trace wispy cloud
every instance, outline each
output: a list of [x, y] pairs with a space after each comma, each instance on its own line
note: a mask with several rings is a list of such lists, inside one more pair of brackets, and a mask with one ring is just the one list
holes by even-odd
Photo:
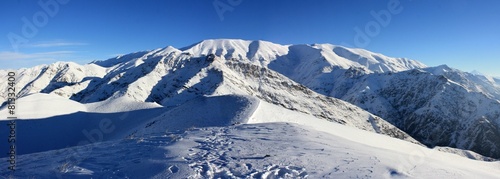
[[54, 41], [50, 41], [38, 42], [26, 45], [25, 47], [38, 48], [59, 47], [76, 46], [88, 45], [87, 43], [77, 42], [71, 42], [63, 40], [52, 40]]
[[8, 51], [0, 51], [0, 61], [13, 60], [41, 60], [56, 59], [69, 56], [75, 53], [74, 51], [54, 51], [50, 52], [30, 53], [24, 53]]
[[42, 48], [51, 47], [55, 47], [70, 46], [74, 46], [89, 45], [85, 43], [66, 42], [52, 42], [50, 43], [40, 43], [29, 45], [31, 47], [37, 47]]
[[[21, 68], [30, 67], [42, 64], [48, 64], [53, 63], [59, 61], [69, 61], [85, 63], [88, 57], [82, 57], [81, 55], [83, 51], [79, 46], [90, 45], [86, 43], [58, 39], [57, 40], [33, 42], [28, 44], [22, 45], [20, 49], [15, 50], [0, 49], [0, 69], [17, 69]], [[72, 47], [77, 47], [78, 50], [74, 51]]]

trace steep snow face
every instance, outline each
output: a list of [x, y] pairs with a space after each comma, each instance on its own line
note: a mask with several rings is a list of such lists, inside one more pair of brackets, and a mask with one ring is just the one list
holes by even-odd
[[262, 41], [232, 40], [234, 39], [216, 39], [214, 40], [205, 40], [191, 46], [183, 48], [181, 49], [186, 53], [191, 54], [195, 56], [205, 56], [209, 54], [215, 54], [216, 56], [223, 57], [226, 59], [230, 59], [232, 58], [242, 60], [248, 60], [254, 63], [258, 64], [267, 65], [270, 61], [276, 59], [278, 55], [279, 57], [288, 53], [288, 47], [286, 46], [275, 44], [270, 42]]

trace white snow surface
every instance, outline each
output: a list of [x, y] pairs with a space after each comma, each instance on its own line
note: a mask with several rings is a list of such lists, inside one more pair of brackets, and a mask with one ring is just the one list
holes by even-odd
[[[75, 125], [56, 123], [65, 126], [65, 130], [79, 131], [83, 129], [91, 130], [91, 138], [86, 138], [88, 145], [57, 149], [25, 154], [18, 156], [18, 170], [13, 176], [20, 178], [51, 178], [55, 177], [70, 178], [477, 178], [495, 178], [500, 175], [500, 163], [472, 160], [460, 156], [426, 148], [412, 143], [330, 122], [264, 102], [253, 97], [229, 95], [198, 98], [165, 112], [157, 117], [145, 117], [145, 121], [127, 122], [129, 118], [121, 119], [123, 125], [119, 126], [118, 120], [112, 121], [116, 128], [110, 133], [106, 130], [101, 130], [104, 137], [96, 141], [90, 140], [99, 138], [91, 126]], [[42, 119], [38, 125], [40, 129], [49, 128], [54, 119]], [[45, 137], [64, 143], [59, 132], [53, 132]], [[146, 110], [131, 115], [135, 117], [153, 113]], [[0, 168], [0, 174], [6, 177], [10, 174], [5, 168]], [[97, 122], [94, 127], [100, 129]], [[20, 128], [20, 134], [26, 131]]]
[[[416, 68], [423, 68], [427, 66], [417, 61], [403, 58], [393, 58], [361, 49], [355, 49], [329, 44], [324, 44], [282, 45], [260, 40], [256, 41], [232, 39], [212, 39], [202, 41], [189, 47], [181, 48], [183, 52], [188, 53], [194, 56], [202, 56], [211, 54], [228, 59], [249, 60], [255, 64], [259, 64], [265, 67], [269, 67], [274, 70], [279, 71], [283, 70], [278, 66], [284, 64], [289, 65], [285, 68], [300, 68], [307, 71], [317, 70], [324, 67], [325, 64], [331, 67], [338, 66], [347, 69], [354, 66], [359, 67], [363, 67], [373, 72], [394, 72], [403, 71]], [[299, 69], [294, 70], [299, 71]]]
[[[19, 120], [32, 119], [38, 119], [70, 114], [80, 112], [105, 113], [114, 113], [145, 109], [158, 108], [163, 107], [155, 103], [147, 103], [134, 101], [126, 98], [110, 99], [104, 101], [84, 104], [65, 98], [55, 94], [35, 93], [16, 100], [16, 106], [15, 115]], [[0, 120], [7, 120], [7, 116], [11, 116], [6, 106], [5, 106], [0, 109]]]
[[[17, 100], [16, 105], [17, 109], [15, 109], [16, 115], [14, 115], [20, 119], [29, 119], [46, 118], [61, 115], [69, 114], [81, 111], [82, 112], [88, 111], [85, 105], [75, 101], [69, 100], [66, 98], [61, 97], [57, 95], [40, 93], [36, 93], [24, 97]], [[0, 120], [7, 120], [7, 117], [10, 116], [9, 111], [5, 106], [0, 111]]]

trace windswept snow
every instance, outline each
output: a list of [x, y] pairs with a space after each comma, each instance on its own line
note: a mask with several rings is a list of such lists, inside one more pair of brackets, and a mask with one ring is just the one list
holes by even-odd
[[[62, 115], [74, 113], [79, 112], [86, 112], [87, 110], [86, 106], [80, 103], [52, 94], [37, 93], [18, 99], [16, 102], [16, 116], [20, 119], [30, 119], [45, 118]], [[5, 106], [0, 111], [0, 120], [6, 120], [8, 115], [10, 117], [9, 111]]]
[[221, 56], [227, 59], [234, 58], [244, 60], [242, 59], [247, 59], [257, 63], [267, 64], [271, 60], [275, 59], [277, 55], [278, 56], [284, 55], [288, 53], [288, 48], [289, 47], [264, 41], [251, 41], [243, 40], [221, 39], [214, 39], [210, 40], [205, 40], [191, 46], [183, 48], [182, 49], [185, 53], [189, 53], [195, 56], [204, 56], [210, 54], [214, 54], [217, 56]]
[[[16, 117], [19, 119], [38, 119], [71, 114], [79, 112], [104, 113], [110, 113], [125, 112], [144, 109], [159, 108], [163, 106], [153, 103], [147, 103], [134, 101], [126, 98], [110, 99], [104, 101], [84, 104], [65, 98], [55, 94], [35, 93], [16, 100]], [[0, 110], [0, 120], [6, 120], [7, 116], [11, 116], [7, 108], [3, 106]]]
[[246, 96], [226, 95], [227, 96], [198, 97], [170, 110], [155, 118], [143, 121], [142, 124], [130, 131], [126, 132], [124, 137], [138, 137], [146, 135], [162, 133], [169, 131], [181, 131], [189, 128], [202, 127], [228, 126], [247, 123], [247, 121], [256, 109], [259, 103], [258, 99]]
[[[397, 139], [329, 122], [306, 115], [261, 102], [257, 103], [245, 100], [245, 98], [227, 96], [208, 99], [198, 99], [189, 104], [194, 109], [193, 113], [185, 113], [186, 108], [182, 107], [158, 118], [156, 122], [142, 125], [142, 135], [135, 135], [82, 146], [18, 156], [18, 164], [19, 172], [14, 173], [16, 177], [41, 177], [86, 178], [90, 177], [105, 178], [276, 178], [475, 178], [495, 178], [500, 175], [500, 162], [487, 162], [477, 161], [427, 148]], [[210, 117], [215, 113], [206, 114], [202, 112], [213, 110], [213, 106], [208, 103], [226, 102], [225, 107], [233, 105], [236, 111], [254, 112], [234, 116], [234, 120], [225, 120], [226, 114], [219, 119]], [[180, 125], [187, 115], [195, 125], [206, 123], [203, 127], [190, 127], [185, 130], [158, 130]], [[246, 121], [246, 117], [251, 124], [228, 124], [229, 121]], [[0, 174], [7, 177], [9, 173], [2, 168]], [[214, 127], [222, 124], [225, 126]]]

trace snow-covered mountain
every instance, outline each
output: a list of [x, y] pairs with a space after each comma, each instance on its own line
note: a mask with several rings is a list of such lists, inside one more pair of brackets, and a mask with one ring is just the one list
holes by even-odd
[[[291, 80], [282, 74], [268, 68], [273, 63], [281, 63], [291, 60], [299, 62], [298, 57], [310, 57], [329, 64], [333, 67], [337, 65], [366, 67], [357, 62], [364, 61], [367, 69], [370, 65], [377, 66], [377, 70], [382, 70], [382, 66], [387, 62], [400, 64], [386, 69], [399, 70], [404, 70], [406, 66], [421, 65], [417, 62], [404, 59], [394, 59], [360, 50], [366, 57], [355, 56], [352, 60], [334, 54], [333, 46], [314, 45], [310, 47], [302, 45], [292, 46], [284, 46], [261, 41], [225, 40], [206, 40], [181, 50], [169, 46], [165, 48], [144, 52], [139, 52], [103, 61], [97, 61], [87, 65], [79, 67], [75, 64], [64, 65], [60, 63], [53, 65], [38, 67], [18, 72], [21, 76], [25, 76], [27, 70], [31, 72], [26, 81], [18, 81], [19, 86], [25, 86], [18, 97], [37, 92], [56, 94], [83, 103], [90, 103], [125, 98], [140, 102], [156, 103], [168, 107], [176, 106], [199, 96], [207, 95], [239, 94], [256, 96], [265, 101], [290, 109], [299, 111], [333, 121], [367, 130], [385, 134], [403, 139], [413, 140], [400, 130], [383, 120], [353, 105], [337, 99], [318, 94]], [[205, 58], [209, 53], [217, 56], [214, 63], [207, 62]], [[311, 69], [324, 67], [313, 62]], [[328, 54], [332, 57], [323, 58], [323, 53]], [[304, 58], [301, 63], [310, 63]], [[85, 77], [84, 73], [92, 73]], [[40, 73], [31, 73], [36, 70]]]
[[[192, 59], [202, 60], [209, 54], [214, 54], [222, 60], [235, 60], [252, 64], [271, 69], [293, 79], [311, 78], [320, 73], [331, 71], [336, 67], [347, 69], [352, 67], [365, 68], [370, 72], [381, 72], [390, 71], [394, 72], [426, 67], [419, 62], [402, 58], [392, 58], [360, 49], [352, 49], [326, 44], [304, 45], [280, 45], [264, 41], [249, 41], [241, 40], [222, 39], [218, 40], [206, 40], [180, 50], [170, 46], [165, 48], [148, 51], [137, 52], [102, 61], [95, 61], [87, 65], [82, 66], [74, 63], [59, 62], [51, 65], [43, 65], [27, 69], [18, 70], [18, 85], [23, 87], [18, 97], [37, 92], [50, 93], [58, 93], [64, 96], [84, 89], [93, 78], [102, 78], [106, 73], [106, 77], [115, 77], [115, 81], [122, 75], [129, 70], [142, 70], [144, 76], [152, 71], [157, 63], [163, 64], [167, 62], [166, 66], [171, 67]], [[160, 72], [159, 77], [163, 73], [159, 67], [155, 72]], [[5, 71], [0, 71], [1, 75], [6, 75]], [[133, 76], [125, 78], [134, 80]], [[5, 93], [0, 95], [5, 99]], [[173, 71], [180, 67], [176, 66]]]
[[440, 66], [393, 73], [393, 72], [369, 74], [364, 70], [359, 68], [352, 68], [345, 70], [337, 70], [337, 74], [332, 74], [329, 81], [318, 79], [299, 82], [319, 93], [345, 100], [381, 117], [409, 134], [424, 144], [432, 147], [437, 146], [447, 146], [473, 150], [482, 154], [496, 158], [500, 157], [500, 88], [497, 83], [483, 76], [470, 74], [444, 66]]
[[[202, 41], [187, 47], [178, 49], [170, 46], [153, 50], [137, 52], [84, 65], [64, 62], [17, 70], [18, 105], [18, 117], [24, 119], [45, 118], [36, 120], [20, 121], [19, 137], [27, 140], [19, 140], [19, 153], [32, 155], [39, 152], [57, 150], [79, 145], [88, 140], [87, 136], [79, 132], [61, 136], [57, 126], [66, 126], [65, 132], [91, 130], [93, 125], [99, 127], [104, 119], [115, 126], [116, 130], [100, 137], [101, 141], [111, 141], [112, 145], [121, 145], [114, 142], [128, 138], [148, 138], [165, 132], [208, 127], [224, 127], [248, 123], [287, 122], [308, 125], [303, 119], [320, 120], [329, 123], [337, 123], [347, 126], [400, 139], [417, 145], [442, 146], [439, 150], [481, 160], [491, 160], [466, 150], [471, 150], [490, 157], [500, 158], [500, 84], [498, 79], [463, 72], [445, 66], [428, 67], [418, 61], [402, 58], [393, 58], [361, 49], [354, 49], [328, 44], [296, 45], [281, 45], [269, 42], [226, 39]], [[198, 177], [215, 177], [214, 171], [207, 171], [203, 164], [197, 165], [193, 164], [194, 168], [201, 167]], [[311, 126], [331, 134], [338, 127], [322, 128], [320, 124]], [[5, 118], [7, 110], [4, 105], [0, 110], [0, 117]], [[5, 101], [7, 94], [2, 90], [0, 97]], [[344, 138], [353, 137], [345, 134], [334, 133]], [[0, 70], [0, 76], [6, 76], [8, 72]], [[0, 83], [0, 88], [7, 88], [7, 83]], [[403, 176], [413, 176], [407, 172], [403, 174], [395, 170]], [[2, 129], [0, 136], [7, 135]], [[0, 148], [4, 148], [5, 143], [0, 143]], [[368, 142], [356, 140], [359, 144]]]

